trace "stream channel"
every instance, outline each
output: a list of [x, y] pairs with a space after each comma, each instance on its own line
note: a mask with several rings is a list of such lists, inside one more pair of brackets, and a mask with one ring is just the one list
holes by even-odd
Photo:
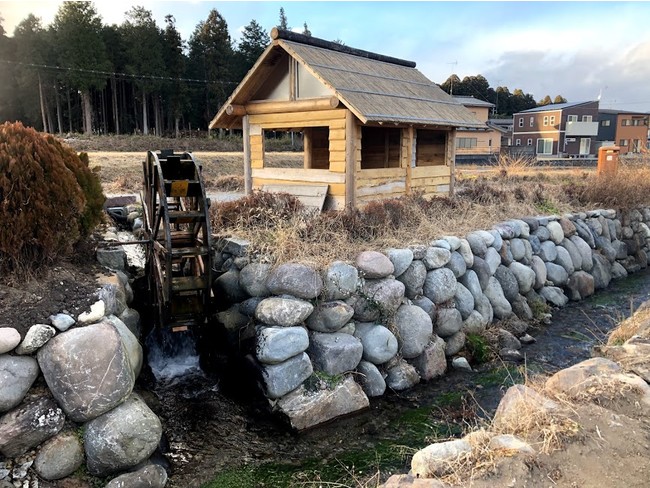
[[450, 371], [443, 377], [405, 391], [371, 399], [370, 409], [302, 433], [295, 433], [269, 414], [263, 402], [246, 394], [236, 382], [226, 380], [227, 375], [203, 373], [190, 345], [173, 360], [157, 357], [149, 347], [149, 361], [159, 380], [144, 379], [138, 387], [154, 411], [162, 418], [165, 434], [162, 445], [170, 487], [206, 487], [363, 486], [363, 482], [374, 476], [368, 486], [375, 486], [379, 478], [383, 481], [392, 473], [406, 473], [410, 467], [410, 458], [415, 451], [437, 440], [460, 435], [470, 427], [491, 416], [504, 392], [514, 383], [522, 383], [527, 375], [542, 373], [549, 374], [589, 358], [593, 347], [605, 342], [608, 331], [650, 297], [650, 268], [614, 283], [584, 301], [570, 303], [562, 309], [554, 309], [551, 325], [531, 328], [527, 331], [537, 339], [536, 343], [522, 347], [527, 362], [519, 365], [494, 362], [477, 367], [477, 372]]

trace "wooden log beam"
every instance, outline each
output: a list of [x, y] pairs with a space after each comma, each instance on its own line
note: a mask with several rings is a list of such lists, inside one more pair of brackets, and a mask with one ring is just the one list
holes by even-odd
[[281, 101], [260, 101], [250, 102], [244, 106], [240, 105], [228, 105], [225, 112], [229, 115], [241, 116], [248, 115], [258, 115], [282, 113], [330, 110], [338, 107], [340, 102], [337, 97], [333, 96], [332, 97], [314, 98], [290, 101], [291, 100]]
[[250, 137], [251, 135], [249, 117], [245, 115], [242, 120], [243, 136], [244, 167], [244, 178], [245, 194], [248, 195], [252, 193], [252, 165], [251, 144]]
[[226, 113], [227, 115], [236, 116], [244, 116], [247, 114], [246, 109], [243, 105], [235, 105], [231, 104], [226, 107]]

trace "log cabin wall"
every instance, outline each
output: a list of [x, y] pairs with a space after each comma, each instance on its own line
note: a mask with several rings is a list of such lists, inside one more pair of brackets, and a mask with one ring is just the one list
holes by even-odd
[[426, 195], [433, 195], [448, 194], [450, 190], [451, 173], [453, 161], [449, 161], [449, 145], [454, 145], [454, 138], [449, 139], [450, 130], [444, 130], [414, 129], [414, 138], [415, 154], [411, 163], [410, 180], [410, 191], [415, 192], [421, 192]]

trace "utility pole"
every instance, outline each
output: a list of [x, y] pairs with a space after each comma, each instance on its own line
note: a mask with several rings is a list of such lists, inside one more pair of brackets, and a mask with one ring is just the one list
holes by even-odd
[[[451, 78], [450, 95], [453, 95], [453, 78]], [[457, 60], [453, 62], [445, 63], [451, 66], [457, 66], [458, 64]], [[452, 75], [456, 73], [453, 72], [453, 67], [452, 70]]]

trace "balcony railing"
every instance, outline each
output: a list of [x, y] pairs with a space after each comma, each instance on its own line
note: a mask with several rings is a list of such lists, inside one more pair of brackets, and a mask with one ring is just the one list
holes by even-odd
[[573, 121], [569, 121], [566, 125], [566, 129], [565, 136], [597, 136], [598, 132], [598, 122], [589, 122]]

